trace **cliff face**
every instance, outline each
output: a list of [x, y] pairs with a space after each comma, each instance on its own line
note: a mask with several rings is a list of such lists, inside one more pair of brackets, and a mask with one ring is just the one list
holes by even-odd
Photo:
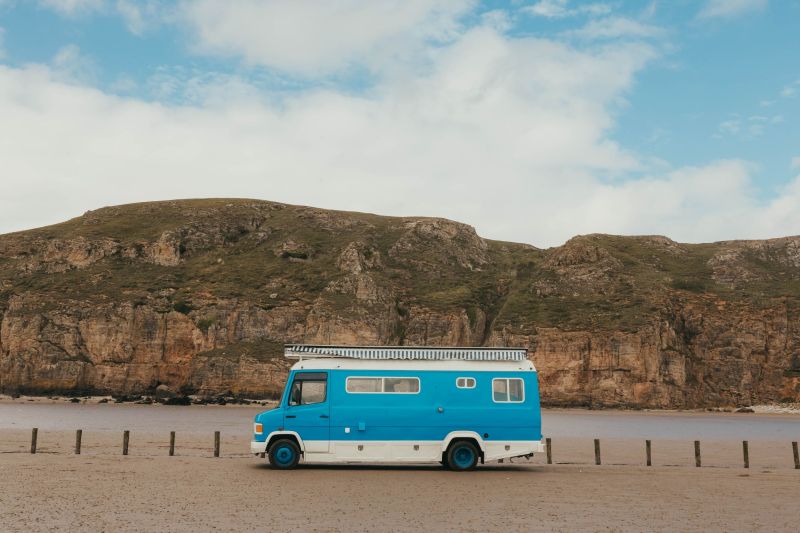
[[800, 400], [800, 238], [684, 245], [662, 237], [581, 236], [550, 250], [481, 239], [469, 226], [441, 219], [380, 217], [366, 214], [337, 212], [251, 200], [194, 200], [107, 207], [55, 226], [0, 236], [0, 389], [4, 391], [147, 393], [162, 384], [185, 393], [269, 396], [281, 390], [288, 366], [281, 353], [284, 342], [431, 345], [526, 345], [540, 373], [543, 402], [560, 405], [675, 407], [722, 406]]

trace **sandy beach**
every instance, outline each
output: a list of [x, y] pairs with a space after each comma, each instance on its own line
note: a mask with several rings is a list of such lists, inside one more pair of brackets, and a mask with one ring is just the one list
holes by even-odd
[[[648, 530], [715, 531], [795, 531], [797, 526], [796, 490], [800, 483], [800, 470], [794, 470], [791, 441], [800, 438], [800, 418], [794, 415], [772, 414], [597, 412], [574, 410], [545, 410], [544, 418], [553, 442], [553, 464], [546, 464], [545, 454], [508, 464], [488, 464], [471, 473], [456, 474], [434, 466], [304, 466], [292, 472], [273, 472], [263, 460], [248, 454], [249, 420], [262, 406], [222, 406], [64, 405], [20, 401], [0, 404], [0, 531], [236, 531], [257, 529], [275, 531], [547, 530], [634, 531]], [[645, 467], [644, 436], [652, 437], [653, 466]], [[743, 468], [741, 435], [749, 439], [750, 469]], [[693, 438], [701, 438], [702, 468], [695, 468]], [[213, 457], [213, 431], [221, 431], [221, 457]], [[130, 430], [129, 456], [121, 455], [123, 428]], [[176, 456], [168, 457], [169, 430], [176, 431]], [[602, 465], [595, 465], [593, 436], [600, 438]], [[81, 454], [74, 455], [75, 430], [83, 428]], [[30, 454], [31, 428], [38, 426], [37, 454]]]
[[195, 448], [195, 454], [175, 457], [136, 455], [131, 456], [0, 453], [0, 530], [11, 532], [46, 531], [370, 531], [577, 531], [755, 531], [795, 531], [797, 526], [796, 492], [800, 479], [800, 471], [785, 468], [720, 468], [560, 465], [527, 464], [486, 466], [470, 473], [452, 473], [433, 466], [407, 467], [304, 467], [287, 473], [270, 470], [263, 461], [247, 457], [210, 458]]

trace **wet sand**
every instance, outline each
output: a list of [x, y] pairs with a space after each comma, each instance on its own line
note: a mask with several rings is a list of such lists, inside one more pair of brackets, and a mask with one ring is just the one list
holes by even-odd
[[[249, 435], [253, 416], [274, 406], [276, 402], [270, 402], [266, 405], [199, 405], [181, 406], [99, 403], [90, 401], [74, 404], [59, 400], [49, 400], [45, 398], [22, 398], [15, 400], [0, 397], [0, 429], [28, 429], [34, 426], [44, 430], [107, 430], [202, 432], [217, 431], [232, 435]], [[568, 437], [688, 440], [800, 440], [800, 414], [776, 413], [769, 414], [704, 412], [700, 411], [640, 411], [561, 409], [542, 409], [543, 435], [555, 438]]]

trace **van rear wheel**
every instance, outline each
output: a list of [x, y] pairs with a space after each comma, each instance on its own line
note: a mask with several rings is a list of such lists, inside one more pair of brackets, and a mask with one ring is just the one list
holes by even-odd
[[450, 446], [446, 455], [446, 460], [445, 464], [452, 470], [457, 471], [466, 471], [473, 470], [478, 462], [479, 454], [477, 447], [471, 441], [457, 441]]
[[300, 458], [300, 451], [298, 446], [293, 440], [287, 439], [281, 439], [273, 443], [269, 450], [269, 461], [272, 468], [279, 469], [291, 469], [296, 467]]

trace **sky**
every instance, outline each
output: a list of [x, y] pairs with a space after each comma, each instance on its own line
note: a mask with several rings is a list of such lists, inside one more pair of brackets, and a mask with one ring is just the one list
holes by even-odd
[[53, 224], [103, 206], [173, 198], [239, 197], [399, 216], [437, 216], [469, 223], [484, 237], [551, 247], [581, 233], [660, 234], [685, 243], [800, 235], [800, 0], [503, 0], [337, 0], [193, 0], [0, 0], [0, 233]]

